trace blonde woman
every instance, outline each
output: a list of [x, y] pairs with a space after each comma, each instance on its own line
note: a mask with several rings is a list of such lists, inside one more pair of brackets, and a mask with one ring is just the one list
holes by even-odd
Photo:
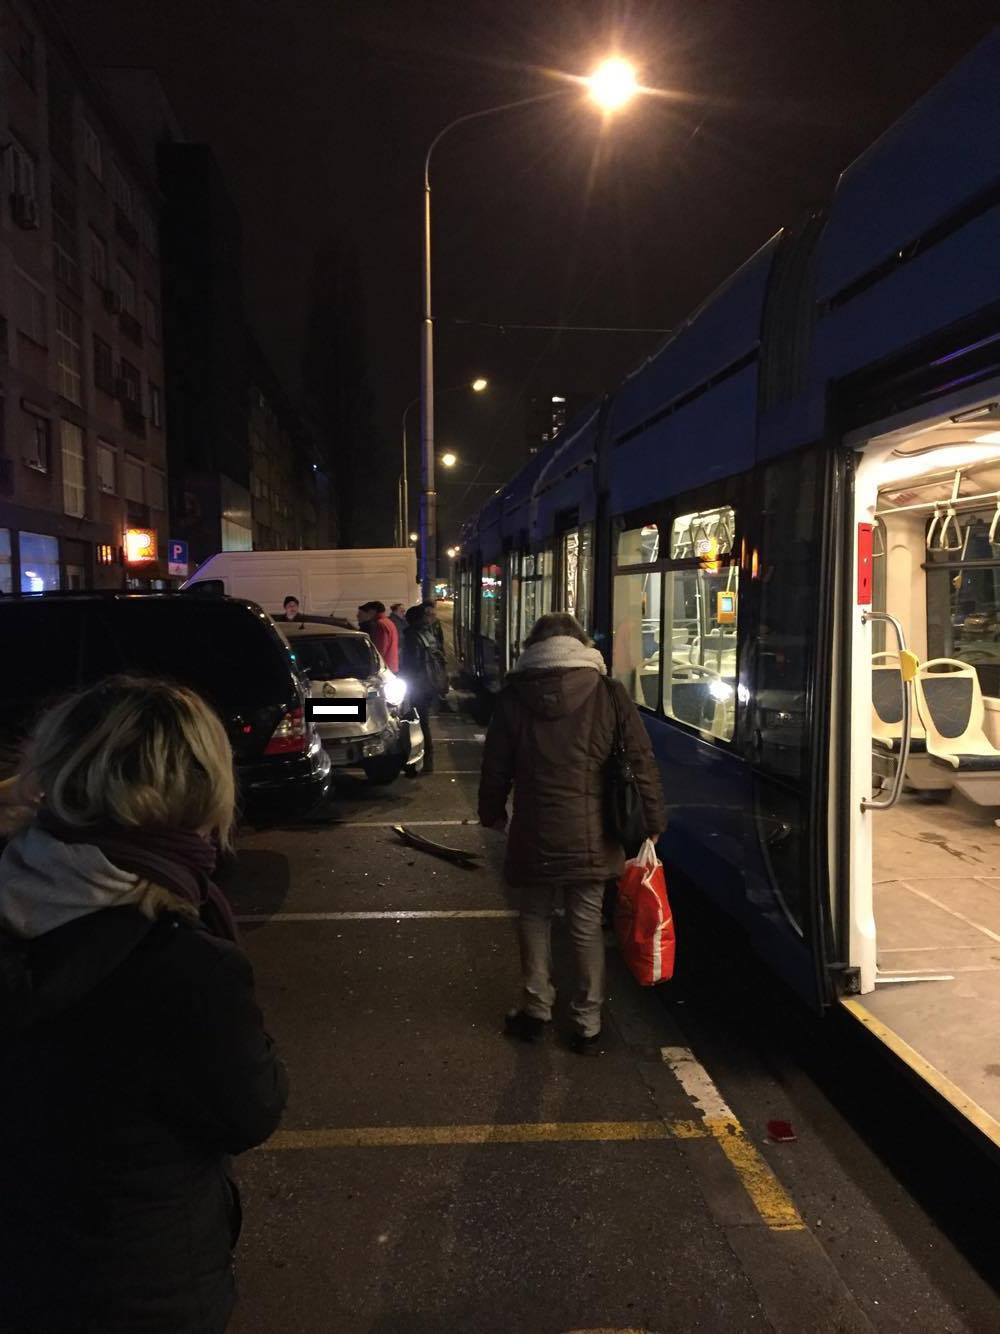
[[160, 682], [117, 677], [62, 702], [39, 721], [18, 778], [26, 824], [11, 837], [0, 864], [0, 1323], [6, 1334], [213, 1334], [226, 1328], [234, 1302], [232, 1252], [239, 1230], [239, 1202], [225, 1160], [265, 1140], [277, 1126], [287, 1095], [287, 1079], [255, 1004], [251, 966], [238, 943], [229, 905], [211, 880], [218, 846], [230, 846], [234, 799], [231, 753], [217, 716], [191, 691]]

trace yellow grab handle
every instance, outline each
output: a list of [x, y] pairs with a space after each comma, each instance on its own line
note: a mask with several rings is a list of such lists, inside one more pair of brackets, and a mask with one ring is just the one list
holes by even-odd
[[917, 655], [909, 650], [903, 650], [899, 653], [901, 677], [904, 682], [911, 682], [915, 679], [919, 665], [919, 659]]

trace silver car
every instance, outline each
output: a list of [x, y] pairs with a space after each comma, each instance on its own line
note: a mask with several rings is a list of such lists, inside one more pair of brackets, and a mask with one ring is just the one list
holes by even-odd
[[371, 783], [386, 784], [393, 782], [405, 768], [414, 774], [424, 766], [424, 739], [421, 725], [407, 702], [405, 682], [388, 667], [368, 636], [360, 631], [342, 628], [323, 620], [305, 618], [294, 622], [277, 621], [278, 630], [286, 639], [301, 675], [309, 685], [308, 712], [335, 767], [362, 767]]

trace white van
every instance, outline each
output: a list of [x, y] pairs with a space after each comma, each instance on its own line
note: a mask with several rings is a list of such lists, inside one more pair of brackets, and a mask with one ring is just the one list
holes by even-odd
[[285, 597], [296, 596], [303, 614], [339, 617], [354, 623], [359, 605], [374, 599], [383, 602], [387, 609], [395, 602], [403, 602], [407, 608], [421, 600], [413, 548], [381, 548], [377, 549], [354, 549], [221, 552], [208, 558], [181, 587], [185, 590], [210, 581], [219, 585], [217, 591], [256, 602], [271, 615], [281, 615]]

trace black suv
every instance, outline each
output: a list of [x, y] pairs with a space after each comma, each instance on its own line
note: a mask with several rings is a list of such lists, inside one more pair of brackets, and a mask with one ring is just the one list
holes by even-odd
[[167, 678], [194, 689], [218, 711], [232, 743], [241, 809], [253, 820], [304, 813], [328, 790], [331, 765], [317, 734], [304, 715], [305, 688], [287, 648], [268, 616], [253, 603], [228, 597], [202, 601], [183, 594], [138, 594], [119, 592], [21, 595], [0, 599], [0, 740], [8, 760], [42, 708], [52, 700], [118, 672], [133, 672]]

